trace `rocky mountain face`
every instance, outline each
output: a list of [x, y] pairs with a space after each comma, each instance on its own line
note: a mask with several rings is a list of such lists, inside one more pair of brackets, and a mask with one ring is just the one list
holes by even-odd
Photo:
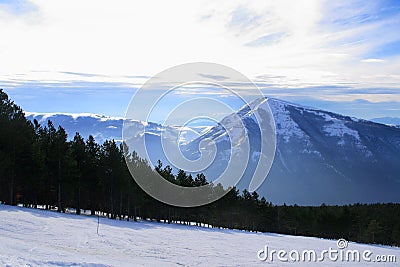
[[[307, 205], [318, 205], [322, 203], [335, 204], [387, 202], [400, 202], [400, 129], [395, 127], [349, 117], [321, 110], [301, 106], [271, 98], [265, 98], [269, 105], [275, 121], [277, 144], [275, 156], [271, 170], [263, 184], [257, 191], [275, 203], [285, 203]], [[227, 165], [230, 155], [230, 140], [221, 125], [217, 125], [197, 139], [185, 146], [185, 152], [195, 158], [200, 156], [196, 149], [203, 140], [212, 140], [216, 143], [218, 150], [215, 162], [205, 172], [207, 177], [219, 175]], [[251, 149], [249, 162], [243, 178], [239, 184], [239, 188], [247, 188], [259, 157], [260, 141], [260, 130], [252, 113], [258, 109], [251, 109], [246, 106], [237, 112], [246, 127]], [[257, 106], [253, 102], [248, 105]]]

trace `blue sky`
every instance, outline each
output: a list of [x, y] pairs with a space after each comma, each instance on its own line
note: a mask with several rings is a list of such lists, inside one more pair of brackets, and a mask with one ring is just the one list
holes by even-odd
[[[400, 3], [396, 1], [230, 1], [223, 2], [214, 1], [93, 1], [0, 0], [0, 31], [2, 38], [0, 45], [0, 85], [24, 110], [32, 112], [85, 112], [116, 116], [123, 116], [130, 99], [136, 90], [150, 77], [165, 69], [179, 64], [198, 61], [219, 63], [232, 67], [249, 77], [258, 85], [265, 95], [361, 118], [370, 118], [388, 116], [400, 118]], [[176, 97], [189, 98], [188, 93], [182, 96], [176, 93]]]

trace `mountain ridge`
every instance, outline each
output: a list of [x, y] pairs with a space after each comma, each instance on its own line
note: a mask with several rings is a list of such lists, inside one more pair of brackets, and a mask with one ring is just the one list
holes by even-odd
[[[372, 203], [377, 202], [399, 202], [400, 198], [397, 193], [400, 188], [400, 170], [396, 159], [400, 158], [400, 129], [368, 121], [317, 109], [312, 109], [266, 97], [275, 120], [277, 136], [277, 148], [273, 165], [269, 174], [263, 185], [257, 191], [276, 203], [294, 203], [308, 205], [312, 205], [324, 203], [337, 204], [344, 204], [362, 202]], [[217, 170], [223, 167], [229, 155], [225, 153], [229, 147], [228, 139], [222, 140], [218, 138], [224, 134], [217, 125], [204, 136], [193, 142], [192, 146], [189, 151], [194, 150], [202, 140], [206, 138], [217, 141], [217, 146], [223, 151], [217, 154], [217, 159], [223, 159], [214, 164], [215, 168], [211, 168], [209, 173], [205, 172], [207, 177], [215, 173], [219, 175]], [[250, 139], [252, 149], [251, 153], [256, 159], [251, 160], [239, 187], [246, 188], [256, 165], [258, 148], [256, 130], [252, 128], [255, 124], [245, 110], [249, 108], [245, 106], [237, 112], [242, 118], [249, 133], [256, 137]]]
[[[400, 157], [400, 129], [398, 128], [314, 108], [307, 107], [272, 98], [262, 98], [241, 108], [236, 113], [243, 121], [250, 144], [250, 158], [248, 166], [238, 187], [246, 189], [260, 155], [259, 129], [252, 113], [259, 103], [267, 100], [275, 121], [277, 145], [274, 162], [266, 180], [257, 191], [273, 203], [289, 203], [307, 205], [318, 205], [322, 203], [335, 204], [347, 204], [361, 202], [369, 203], [380, 202], [400, 202], [399, 190], [400, 186], [400, 168], [397, 162]], [[229, 137], [219, 123], [205, 132], [201, 132], [188, 138], [182, 147], [188, 157], [193, 159], [199, 156], [199, 143], [207, 138], [215, 142], [219, 151], [216, 160], [211, 167], [204, 171], [207, 177], [213, 180], [212, 176], [219, 176], [230, 157], [230, 148]], [[121, 140], [123, 119], [108, 119], [104, 116], [78, 117], [74, 118], [60, 115], [58, 121], [68, 132], [84, 130], [82, 135], [91, 134], [98, 138]], [[152, 161], [167, 160], [157, 151], [161, 149], [160, 132], [155, 131], [162, 126], [154, 123], [153, 136], [149, 137], [151, 141]], [[29, 115], [28, 119], [34, 119], [35, 115]]]
[[400, 118], [396, 117], [381, 117], [377, 118], [374, 118], [370, 120], [377, 123], [388, 125], [391, 126], [400, 127]]

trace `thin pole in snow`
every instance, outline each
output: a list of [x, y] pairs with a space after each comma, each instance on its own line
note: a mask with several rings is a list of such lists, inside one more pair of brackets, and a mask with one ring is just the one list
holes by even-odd
[[98, 213], [98, 217], [97, 215], [98, 219], [97, 228], [97, 235], [99, 235], [99, 220], [100, 218]]

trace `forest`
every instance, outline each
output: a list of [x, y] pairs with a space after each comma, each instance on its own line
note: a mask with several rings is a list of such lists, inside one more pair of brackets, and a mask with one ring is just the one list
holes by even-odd
[[41, 126], [37, 121], [31, 122], [26, 119], [23, 110], [9, 98], [4, 91], [0, 89], [0, 203], [10, 205], [20, 205], [32, 208], [41, 208], [62, 212], [73, 210], [79, 215], [83, 211], [90, 211], [90, 215], [105, 216], [111, 219], [128, 220], [150, 220], [167, 223], [196, 224], [200, 226], [237, 229], [249, 231], [269, 232], [296, 235], [312, 236], [335, 239], [344, 238], [352, 241], [400, 246], [400, 205], [395, 203], [357, 204], [341, 206], [330, 206], [323, 204], [319, 206], [275, 205], [268, 201], [268, 197], [260, 197], [256, 192], [240, 191], [235, 187], [218, 201], [200, 207], [190, 208], [175, 207], [159, 202], [148, 195], [136, 184], [127, 167], [125, 158], [150, 177], [157, 172], [169, 181], [182, 186], [200, 186], [208, 183], [205, 176], [201, 173], [193, 176], [182, 170], [175, 173], [170, 166], [164, 166], [161, 162], [153, 169], [135, 153], [124, 155], [123, 145], [111, 139], [99, 145], [91, 135], [85, 140], [78, 132], [70, 140], [62, 126], [55, 127], [51, 121]]

